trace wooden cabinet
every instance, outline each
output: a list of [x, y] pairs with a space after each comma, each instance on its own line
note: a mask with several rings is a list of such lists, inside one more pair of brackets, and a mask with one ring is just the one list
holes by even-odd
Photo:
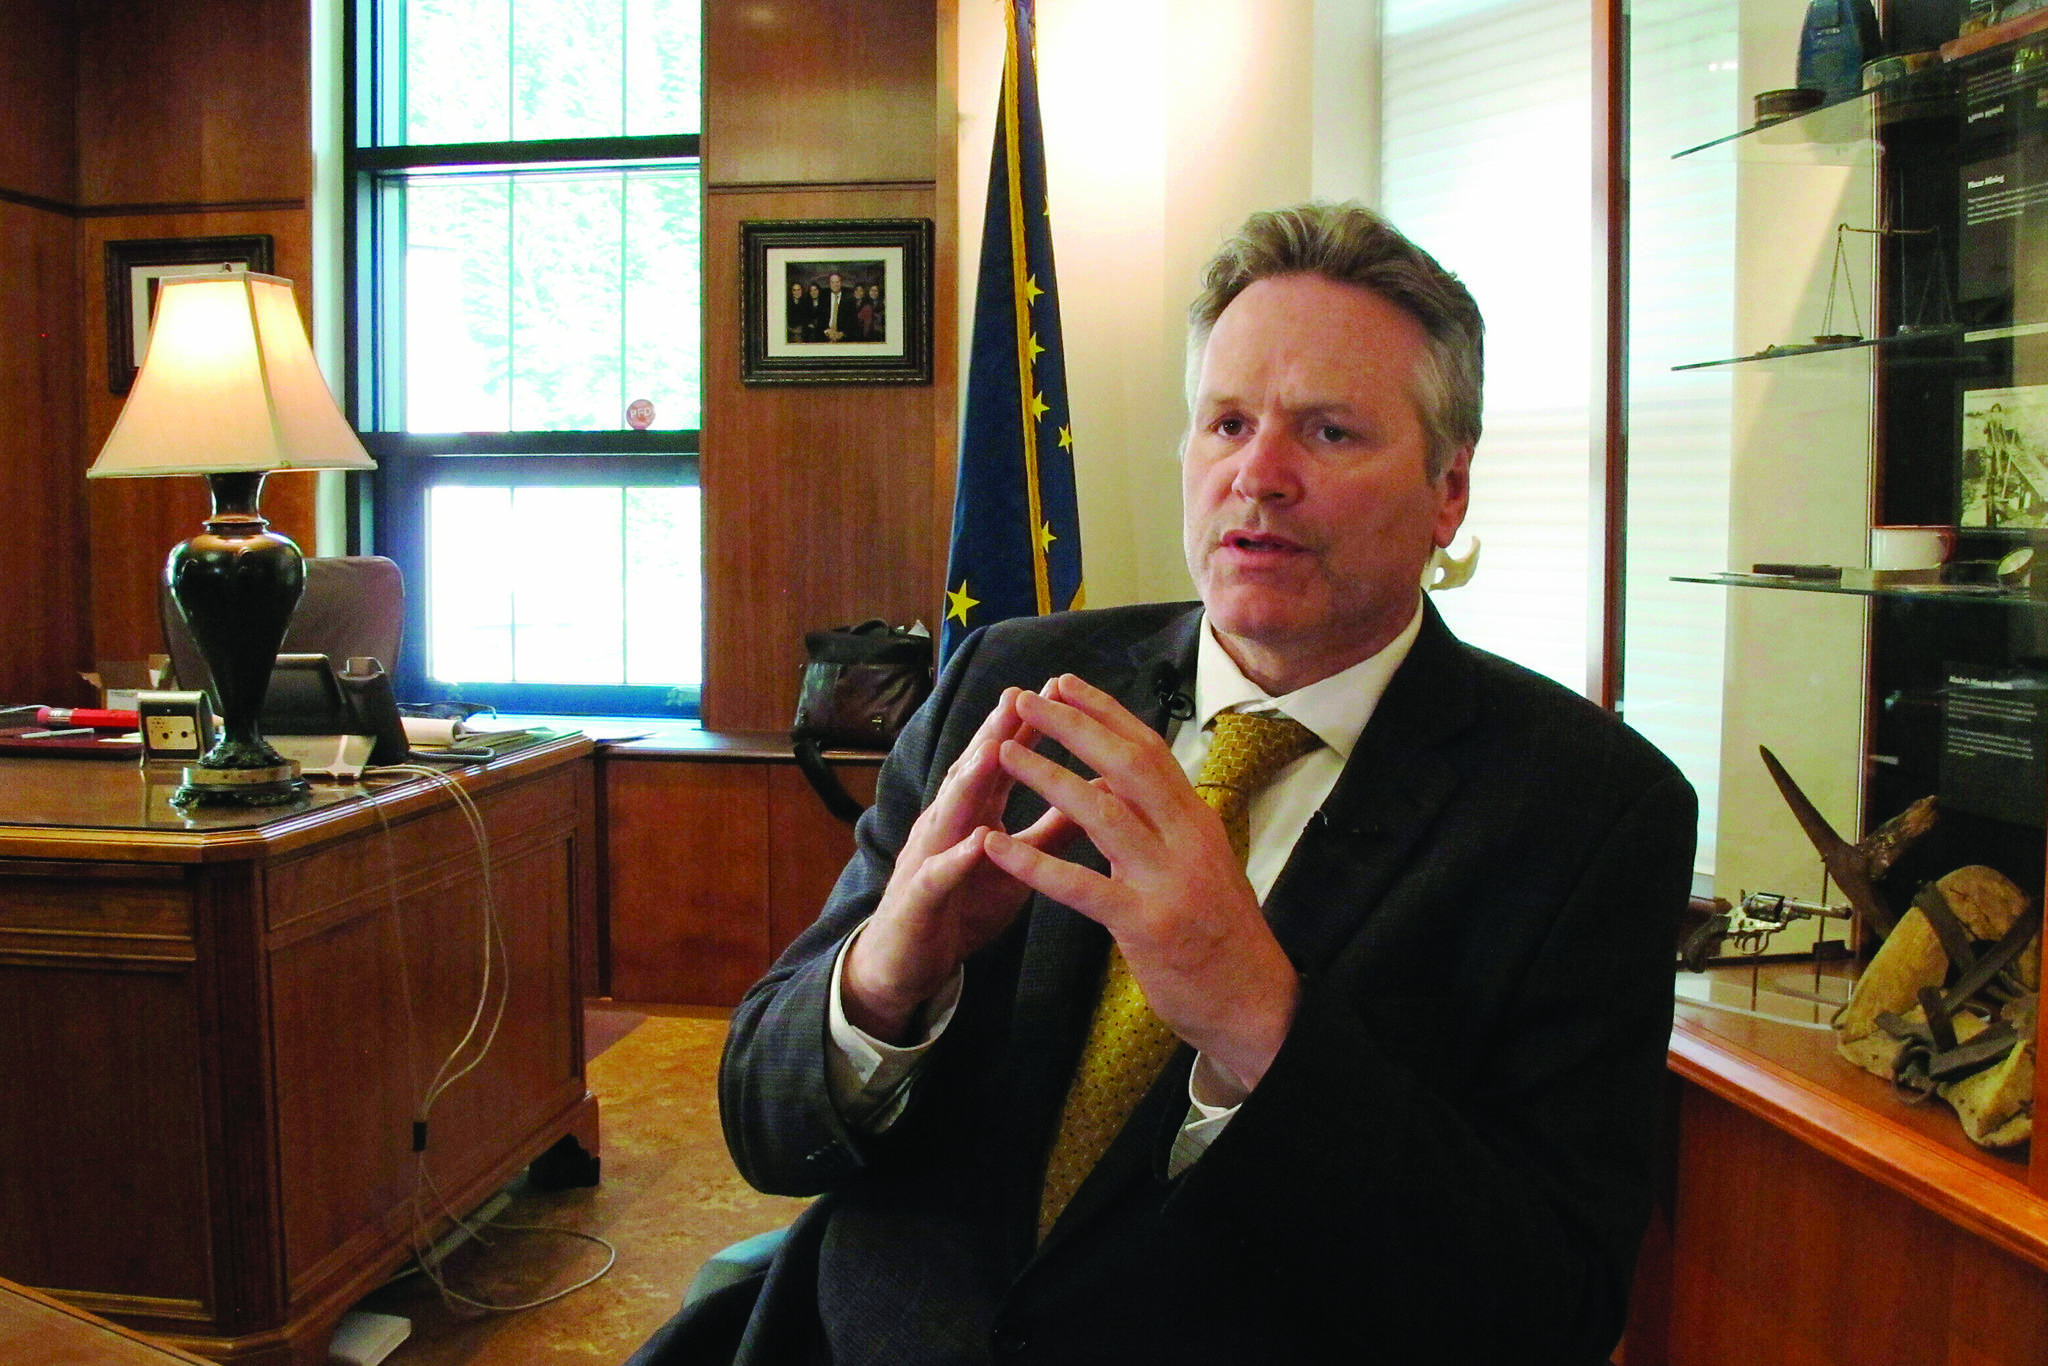
[[[1785, 895], [1817, 908], [1849, 906], [1758, 752], [1769, 747], [1831, 828], [1852, 842], [1928, 795], [1940, 820], [1876, 888], [1885, 916], [1812, 917], [1725, 949], [1726, 967], [1680, 976], [1667, 1191], [1645, 1253], [1625, 1363], [2048, 1362], [2048, 1153], [1975, 1146], [1940, 1101], [1917, 1105], [1837, 1054], [1831, 1020], [1886, 931], [1925, 884], [1964, 865], [1990, 865], [2038, 901], [2048, 843], [2048, 578], [2024, 565], [2048, 534], [2048, 304], [2038, 293], [2048, 244], [2048, 26], [1953, 45], [1961, 6], [1898, 0], [1883, 8], [1888, 52], [1927, 55], [1867, 74], [1867, 87], [1780, 123], [1757, 119], [1754, 96], [1792, 85], [1808, 7], [1793, 0], [1639, 0], [1629, 7], [1625, 66], [1629, 192], [1625, 716], [1680, 760], [1703, 794], [1699, 898]], [[1889, 558], [1915, 539], [1940, 547], [1924, 561]]]
[[[830, 816], [795, 765], [783, 735], [693, 732], [677, 738], [608, 744], [602, 758], [608, 876], [609, 994], [621, 1000], [721, 1006], [734, 1005], [788, 943], [812, 921], [853, 850], [852, 829]], [[833, 755], [830, 760], [855, 799], [871, 802], [881, 755]]]
[[503, 1018], [475, 1070], [446, 1089], [426, 1115], [425, 1168], [451, 1208], [470, 1209], [566, 1136], [594, 1154], [598, 1111], [584, 1084], [575, 920], [594, 898], [596, 817], [589, 742], [573, 738], [461, 772], [489, 841], [486, 863], [464, 813], [440, 786], [416, 778], [366, 789], [321, 788], [301, 810], [181, 815], [132, 764], [24, 759], [0, 763], [0, 1095], [0, 1274], [221, 1361], [321, 1363], [334, 1320], [412, 1254], [420, 1167], [413, 1126], [438, 1068], [464, 1038], [481, 996]]

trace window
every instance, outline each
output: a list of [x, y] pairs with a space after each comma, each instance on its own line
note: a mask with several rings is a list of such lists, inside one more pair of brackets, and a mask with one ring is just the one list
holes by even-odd
[[1628, 543], [1624, 586], [1627, 629], [1621, 711], [1627, 721], [1666, 752], [1692, 782], [1699, 796], [1698, 871], [1716, 871], [1728, 593], [1676, 582], [1673, 577], [1729, 565], [1734, 379], [1728, 369], [1677, 373], [1674, 366], [1736, 354], [1736, 166], [1731, 158], [1672, 158], [1673, 151], [1711, 141], [1733, 130], [1745, 96], [1739, 73], [1740, 31], [1735, 7], [1678, 0], [1638, 0], [1631, 9], [1628, 81], [1631, 195]]
[[[1598, 556], [1588, 539], [1592, 294], [1590, 10], [1575, 0], [1387, 0], [1383, 10], [1383, 202], [1392, 219], [1466, 278], [1488, 320], [1484, 435], [1474, 463], [1474, 502], [1464, 530], [1484, 544], [1473, 584], [1434, 599], [1460, 636], [1584, 690], [1589, 572]], [[1701, 796], [1698, 869], [1713, 871], [1717, 832], [1725, 596], [1674, 582], [1672, 576], [1727, 562], [1730, 380], [1672, 371], [1681, 362], [1731, 354], [1733, 166], [1672, 161], [1670, 152], [1729, 132], [1740, 103], [1733, 11], [1683, 0], [1634, 0], [1630, 7], [1630, 433], [1621, 714], [1683, 769]]]
[[1487, 320], [1483, 436], [1474, 456], [1471, 507], [1456, 552], [1476, 537], [1483, 550], [1472, 584], [1433, 599], [1460, 637], [1586, 691], [1590, 567], [1598, 558], [1589, 542], [1587, 507], [1591, 488], [1592, 300], [1591, 72], [1588, 6], [1577, 0], [1387, 0], [1382, 10], [1382, 205], [1394, 223], [1463, 277]]
[[701, 0], [357, 0], [350, 18], [350, 404], [379, 469], [356, 508], [363, 541], [399, 561], [408, 580], [408, 630], [396, 681], [406, 699], [460, 698], [509, 710], [695, 715], [702, 673], [702, 563], [697, 475], [701, 343]]

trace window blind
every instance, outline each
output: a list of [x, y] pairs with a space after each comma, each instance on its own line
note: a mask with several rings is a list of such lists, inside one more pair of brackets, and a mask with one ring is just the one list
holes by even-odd
[[[1461, 637], [1585, 691], [1592, 580], [1600, 550], [1590, 542], [1595, 344], [1591, 12], [1584, 0], [1386, 0], [1382, 23], [1382, 205], [1393, 221], [1467, 281], [1487, 319], [1486, 432], [1475, 455], [1473, 505], [1464, 530], [1483, 544], [1479, 573], [1469, 586], [1437, 596], [1439, 609]], [[1672, 374], [1673, 364], [1730, 355], [1733, 170], [1671, 161], [1671, 153], [1734, 128], [1736, 28], [1719, 6], [1637, 0], [1631, 11], [1630, 417], [1622, 714], [1677, 762], [1702, 795], [1700, 860], [1712, 863], [1718, 783], [1723, 596], [1713, 588], [1671, 582], [1671, 575], [1725, 568], [1729, 465], [1728, 380], [1713, 373]]]
[[1701, 798], [1697, 870], [1712, 873], [1717, 833], [1727, 591], [1671, 578], [1728, 568], [1732, 378], [1727, 368], [1674, 373], [1673, 366], [1734, 356], [1735, 162], [1725, 155], [1673, 158], [1673, 153], [1723, 136], [1739, 126], [1738, 33], [1734, 7], [1675, 0], [1634, 0], [1630, 15], [1630, 187], [1628, 480], [1621, 714], [1684, 770]]
[[1508, 0], [1448, 5], [1421, 0], [1388, 0], [1382, 20], [1382, 206], [1394, 223], [1466, 281], [1487, 319], [1486, 431], [1475, 454], [1472, 505], [1461, 539], [1476, 537], [1483, 547], [1478, 574], [1468, 586], [1436, 597], [1437, 605], [1459, 636], [1585, 690], [1589, 574], [1596, 559], [1588, 545], [1593, 341], [1590, 20], [1584, 0]]

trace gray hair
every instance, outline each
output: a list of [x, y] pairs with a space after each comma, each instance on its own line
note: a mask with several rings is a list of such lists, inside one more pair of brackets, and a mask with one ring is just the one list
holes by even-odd
[[1204, 270], [1201, 290], [1189, 308], [1187, 390], [1191, 407], [1203, 354], [1216, 321], [1235, 298], [1258, 279], [1305, 273], [1368, 289], [1414, 318], [1424, 329], [1427, 344], [1414, 381], [1414, 397], [1428, 442], [1428, 472], [1432, 480], [1442, 474], [1456, 451], [1476, 445], [1481, 432], [1484, 321], [1469, 291], [1457, 278], [1375, 212], [1358, 204], [1313, 203], [1256, 213], [1218, 251]]

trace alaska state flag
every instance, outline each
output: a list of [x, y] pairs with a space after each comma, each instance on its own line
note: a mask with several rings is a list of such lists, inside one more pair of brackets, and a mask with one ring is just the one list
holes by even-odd
[[941, 660], [972, 630], [1007, 617], [1047, 613], [1082, 606], [1082, 572], [1073, 458], [1035, 76], [1030, 0], [1007, 0], [1007, 49], [981, 250], [941, 634]]

